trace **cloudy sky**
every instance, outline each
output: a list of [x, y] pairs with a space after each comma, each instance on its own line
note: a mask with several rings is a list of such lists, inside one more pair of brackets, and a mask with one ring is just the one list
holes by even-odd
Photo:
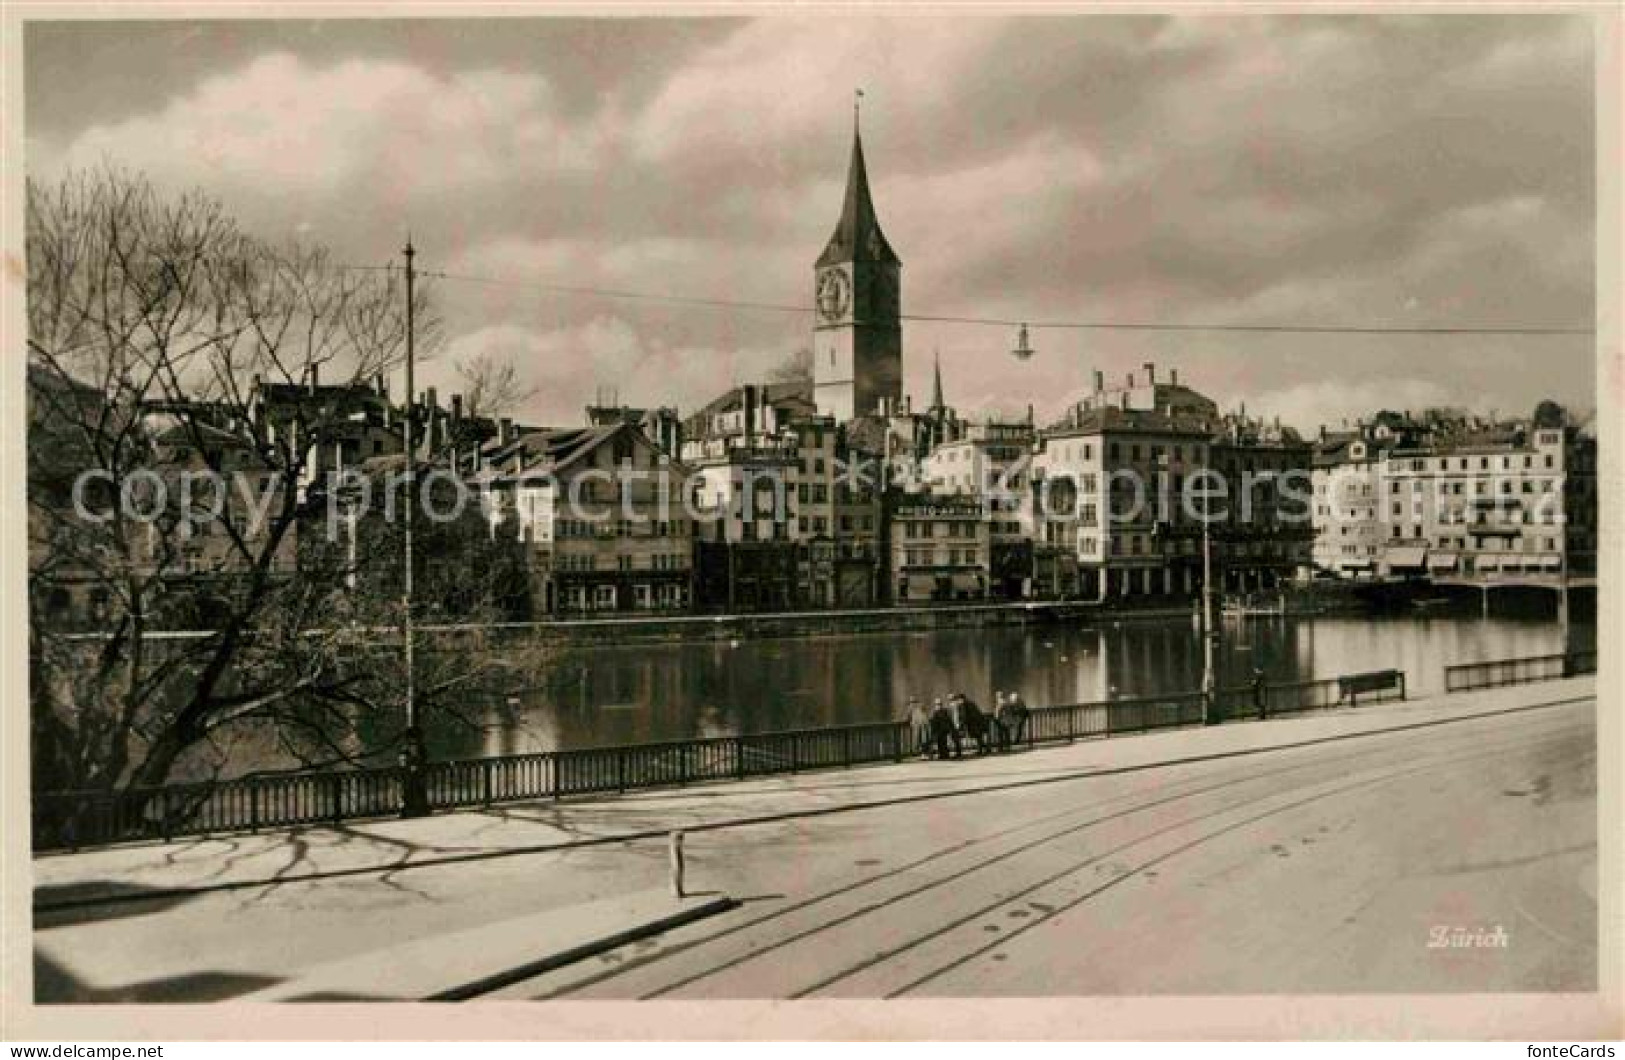
[[[811, 314], [688, 306], [548, 291], [566, 285], [789, 306], [812, 304], [812, 266], [837, 218], [850, 142], [853, 87], [864, 89], [863, 134], [877, 210], [904, 264], [904, 313], [1000, 319], [1428, 327], [1589, 327], [1593, 319], [1594, 164], [1591, 26], [1583, 17], [1160, 18], [1143, 15], [1057, 18], [555, 19], [30, 24], [25, 41], [28, 168], [39, 178], [110, 158], [167, 186], [208, 188], [259, 234], [321, 239], [348, 261], [383, 262], [411, 231], [422, 268], [503, 281], [435, 283], [448, 341], [426, 381], [447, 383], [450, 359], [486, 350], [513, 359], [537, 393], [526, 412], [538, 422], [573, 424], [601, 385], [633, 404], [674, 403], [688, 411], [729, 383], [754, 380], [810, 339]], [[905, 386], [922, 401], [939, 351], [950, 401], [967, 410], [1059, 410], [1101, 368], [1115, 381], [1150, 359], [1224, 403], [1279, 416], [1306, 429], [1378, 407], [1442, 403], [1525, 411], [1541, 396], [1593, 404], [1589, 337], [1262, 335], [1230, 332], [1034, 331], [1035, 358], [1011, 358], [1012, 328], [911, 322], [905, 325]]]

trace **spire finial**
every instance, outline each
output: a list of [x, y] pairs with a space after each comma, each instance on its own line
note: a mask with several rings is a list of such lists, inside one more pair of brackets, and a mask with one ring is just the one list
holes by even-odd
[[853, 103], [854, 113], [854, 128], [855, 134], [859, 129], [860, 121], [861, 101], [864, 94], [861, 87], [854, 88], [854, 99]]

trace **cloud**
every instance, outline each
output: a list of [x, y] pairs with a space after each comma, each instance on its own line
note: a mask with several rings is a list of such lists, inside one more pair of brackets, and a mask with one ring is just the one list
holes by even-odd
[[[620, 382], [626, 400], [697, 405], [740, 375], [764, 370], [810, 338], [809, 317], [586, 295], [556, 288], [603, 288], [778, 305], [810, 303], [813, 262], [837, 216], [851, 133], [850, 90], [863, 87], [865, 152], [881, 221], [904, 262], [904, 312], [1020, 320], [1432, 325], [1583, 324], [1594, 315], [1594, 154], [1591, 20], [1582, 16], [1292, 17], [767, 18], [745, 22], [624, 20], [384, 23], [300, 32], [242, 24], [210, 68], [175, 29], [138, 34], [139, 60], [152, 79], [131, 103], [118, 49], [103, 42], [102, 62], [75, 69], [59, 39], [49, 68], [30, 67], [29, 98], [49, 100], [50, 123], [28, 129], [31, 173], [108, 157], [173, 184], [203, 184], [266, 235], [303, 231], [357, 260], [393, 255], [410, 228], [423, 268], [506, 282], [429, 281], [454, 347], [494, 343], [525, 359], [548, 392], [536, 415], [574, 422], [599, 381]], [[1115, 378], [1151, 359], [1228, 403], [1282, 394], [1282, 415], [1304, 428], [1344, 414], [1350, 394], [1377, 401], [1371, 380], [1413, 380], [1509, 407], [1531, 404], [1528, 363], [1542, 364], [1541, 388], [1567, 403], [1588, 404], [1591, 380], [1588, 340], [1406, 340], [1034, 329], [1037, 358], [1012, 361], [1013, 329], [911, 321], [904, 325], [908, 389], [926, 393], [932, 349], [940, 349], [951, 399], [983, 408], [1054, 410], [1098, 368]], [[112, 30], [88, 24], [71, 32], [91, 42]]]
[[1387, 378], [1367, 381], [1321, 381], [1264, 391], [1246, 400], [1248, 415], [1270, 417], [1279, 416], [1282, 422], [1297, 426], [1300, 430], [1311, 431], [1324, 423], [1330, 429], [1339, 429], [1345, 419], [1351, 424], [1382, 409], [1402, 410], [1461, 405], [1468, 396], [1437, 381], [1418, 378]]
[[485, 354], [516, 365], [521, 387], [534, 393], [523, 409], [511, 411], [539, 425], [564, 426], [581, 422], [584, 408], [604, 396], [621, 403], [642, 407], [674, 405], [688, 413], [734, 382], [756, 379], [784, 358], [782, 352], [771, 348], [737, 348], [726, 351], [671, 345], [615, 315], [599, 315], [580, 325], [544, 330], [509, 323], [483, 327], [452, 338], [424, 370], [425, 385], [437, 385], [445, 394], [456, 388], [455, 363]]
[[475, 70], [435, 74], [408, 62], [357, 58], [318, 68], [287, 52], [276, 52], [201, 81], [158, 111], [86, 128], [54, 154], [57, 166], [92, 166], [105, 157], [177, 186], [200, 184], [227, 195], [403, 203], [425, 195], [471, 195], [512, 180], [516, 159], [536, 160], [560, 171], [588, 171], [601, 162], [599, 129], [567, 126], [556, 113], [549, 84], [541, 75]]

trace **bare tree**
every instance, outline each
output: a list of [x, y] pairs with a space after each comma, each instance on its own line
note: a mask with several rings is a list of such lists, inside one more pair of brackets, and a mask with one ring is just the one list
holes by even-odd
[[536, 394], [536, 388], [523, 382], [514, 363], [510, 360], [502, 359], [488, 351], [455, 360], [453, 365], [469, 416], [479, 416], [518, 408]]
[[810, 347], [800, 347], [768, 372], [768, 381], [776, 383], [804, 383], [810, 386], [813, 381], [813, 353]]
[[[27, 207], [31, 704], [36, 788], [108, 790], [162, 785], [185, 764], [194, 772], [233, 731], [264, 731], [301, 761], [359, 759], [387, 750], [398, 726], [399, 642], [388, 635], [399, 621], [399, 550], [370, 547], [332, 553], [338, 466], [366, 462], [346, 447], [395, 436], [399, 416], [378, 384], [405, 353], [406, 309], [399, 271], [344, 268], [320, 247], [269, 245], [240, 231], [217, 203], [198, 193], [165, 199], [141, 178], [105, 170], [76, 174], [54, 187], [29, 183]], [[467, 552], [490, 540], [478, 509], [428, 532]], [[461, 660], [424, 682], [428, 695], [472, 681], [476, 667]], [[418, 344], [432, 346], [436, 328], [420, 291]], [[388, 460], [369, 471], [385, 480]]]

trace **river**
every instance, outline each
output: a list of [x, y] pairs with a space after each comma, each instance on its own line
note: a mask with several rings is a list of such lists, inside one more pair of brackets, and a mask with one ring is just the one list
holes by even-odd
[[[436, 757], [461, 757], [664, 740], [896, 718], [910, 694], [927, 698], [959, 690], [988, 706], [995, 690], [1018, 690], [1033, 707], [1198, 689], [1202, 680], [1201, 644], [1190, 619], [1139, 620], [1070, 625], [859, 634], [796, 639], [642, 644], [568, 649], [531, 688], [511, 699], [482, 706], [483, 733], [461, 728], [431, 732], [431, 753]], [[1412, 696], [1442, 691], [1445, 664], [1543, 654], [1594, 646], [1594, 627], [1576, 622], [1566, 632], [1550, 617], [1481, 617], [1456, 613], [1227, 620], [1217, 656], [1221, 684], [1246, 684], [1257, 666], [1275, 683], [1389, 668], [1405, 670]]]

